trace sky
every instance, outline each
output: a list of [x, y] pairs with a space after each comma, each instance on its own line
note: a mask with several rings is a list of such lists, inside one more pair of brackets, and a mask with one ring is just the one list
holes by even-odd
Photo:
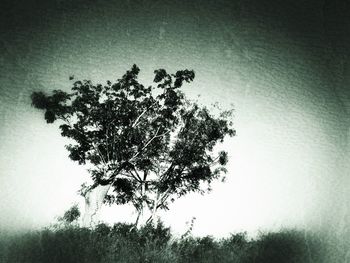
[[[252, 234], [262, 231], [277, 230], [284, 227], [321, 228], [332, 226], [342, 231], [349, 221], [349, 191], [350, 81], [349, 48], [350, 42], [350, 4], [342, 0], [326, 1], [306, 0], [269, 1], [265, 0], [173, 1], [126, 1], [30, 0], [23, 3], [16, 1], [2, 1], [0, 17], [0, 231], [37, 228], [49, 225], [75, 202], [82, 202], [77, 193], [81, 184], [89, 178], [86, 169], [70, 160], [64, 146], [68, 142], [60, 136], [58, 125], [45, 124], [42, 113], [30, 106], [30, 94], [34, 91], [70, 90], [69, 76], [74, 75], [76, 79], [90, 79], [96, 83], [119, 79], [135, 62], [141, 68], [140, 79], [146, 84], [151, 84], [154, 69], [162, 68], [173, 73], [180, 69], [192, 69], [197, 73], [194, 82], [182, 88], [186, 95], [206, 105], [217, 102], [225, 108], [233, 103], [235, 109], [234, 120], [237, 136], [228, 140], [222, 145], [229, 153], [227, 182], [214, 184], [212, 193], [204, 196], [193, 194], [176, 201], [161, 218], [178, 233], [185, 232], [192, 217], [196, 217], [193, 234], [223, 236], [231, 232], [247, 231]], [[111, 222], [124, 221], [133, 222], [136, 216], [129, 207], [103, 208], [101, 219]]]

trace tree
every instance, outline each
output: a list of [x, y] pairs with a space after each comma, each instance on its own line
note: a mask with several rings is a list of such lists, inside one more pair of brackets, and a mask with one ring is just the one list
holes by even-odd
[[210, 187], [212, 181], [221, 177], [226, 172], [227, 154], [224, 150], [215, 155], [214, 146], [226, 137], [236, 135], [231, 122], [232, 110], [222, 111], [215, 117], [208, 109], [186, 99], [181, 89], [183, 82], [192, 82], [196, 74], [191, 70], [182, 70], [170, 75], [163, 69], [155, 70], [154, 82], [157, 86], [144, 87], [137, 79], [140, 69], [134, 65], [125, 75], [114, 83], [107, 81], [106, 85], [94, 84], [89, 80], [75, 81], [70, 93], [60, 90], [54, 90], [50, 96], [40, 91], [31, 93], [32, 106], [43, 111], [47, 123], [60, 122], [61, 135], [71, 139], [75, 142], [66, 146], [70, 158], [80, 164], [88, 165], [93, 184], [82, 188], [81, 192], [85, 195], [98, 187], [104, 187], [103, 202], [110, 204], [123, 204], [130, 203], [138, 210], [137, 224], [144, 211], [148, 210], [151, 215], [146, 222], [154, 220], [157, 210], [168, 208], [169, 202], [190, 192], [204, 192], [203, 183]]

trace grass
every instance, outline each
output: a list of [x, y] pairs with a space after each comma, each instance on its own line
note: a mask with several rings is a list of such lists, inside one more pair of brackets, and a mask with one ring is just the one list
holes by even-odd
[[29, 232], [19, 235], [0, 239], [0, 261], [8, 263], [79, 263], [130, 263], [156, 263], [160, 262], [189, 263], [229, 262], [234, 263], [294, 263], [301, 262], [325, 263], [338, 262], [326, 256], [326, 244], [316, 235], [295, 230], [286, 230], [275, 233], [269, 233], [261, 234], [257, 239], [248, 239], [245, 233], [233, 234], [226, 238], [216, 239], [210, 236], [202, 237], [194, 237], [189, 234], [180, 238], [173, 237], [169, 228], [160, 223], [155, 227], [149, 225], [138, 229], [129, 224], [118, 223], [113, 226], [101, 224], [91, 229], [68, 225], [60, 227]]

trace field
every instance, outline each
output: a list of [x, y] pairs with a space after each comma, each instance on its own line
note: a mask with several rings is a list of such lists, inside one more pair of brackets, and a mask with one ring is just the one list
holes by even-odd
[[303, 231], [295, 230], [285, 230], [273, 233], [265, 233], [254, 239], [249, 239], [245, 233], [237, 233], [221, 239], [217, 239], [210, 236], [202, 237], [194, 237], [189, 233], [179, 237], [174, 237], [169, 229], [161, 223], [155, 227], [147, 226], [135, 230], [131, 224], [118, 223], [113, 226], [101, 224], [92, 229], [69, 225], [63, 227], [49, 228], [38, 231], [34, 231], [9, 237], [2, 237], [0, 245], [0, 261], [8, 263], [72, 263], [76, 262], [83, 263], [103, 263], [118, 262], [122, 263], [171, 262], [180, 263], [201, 262], [205, 263], [214, 262], [250, 263], [254, 262], [261, 263], [288, 263], [307, 262], [320, 263], [347, 262], [343, 255], [331, 253], [331, 242], [327, 242], [318, 235]]

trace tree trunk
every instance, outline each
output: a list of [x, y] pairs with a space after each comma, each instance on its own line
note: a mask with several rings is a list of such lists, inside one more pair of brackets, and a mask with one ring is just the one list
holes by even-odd
[[159, 192], [157, 192], [157, 195], [155, 200], [154, 201], [152, 212], [151, 218], [151, 222], [154, 224], [156, 224], [158, 220], [157, 212], [158, 210], [159, 201], [160, 197]]
[[159, 195], [158, 193], [154, 201], [153, 208], [151, 209], [145, 202], [143, 203], [141, 208], [138, 212], [137, 218], [135, 224], [136, 227], [138, 228], [147, 224], [156, 224], [158, 220], [157, 212], [158, 210], [157, 205], [158, 207], [159, 201]]
[[87, 192], [85, 196], [85, 210], [84, 215], [82, 221], [82, 225], [85, 227], [90, 227], [95, 225], [98, 221], [98, 213], [103, 204], [104, 199], [108, 192], [111, 186], [112, 185], [106, 185], [102, 186], [100, 185]]

